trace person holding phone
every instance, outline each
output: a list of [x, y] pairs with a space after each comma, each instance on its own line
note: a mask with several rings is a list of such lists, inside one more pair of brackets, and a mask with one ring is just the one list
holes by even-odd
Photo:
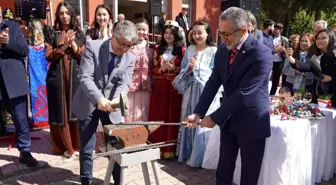
[[25, 62], [24, 58], [28, 56], [28, 44], [21, 31], [17, 23], [13, 22], [14, 21], [3, 20], [1, 6], [0, 9], [0, 101], [12, 116], [16, 132], [16, 136], [17, 146], [20, 153], [19, 161], [29, 167], [34, 167], [38, 165], [37, 160], [31, 155], [30, 148], [31, 145], [30, 132], [27, 115], [27, 94], [30, 93], [29, 86], [27, 79], [27, 73], [25, 67]]
[[[298, 70], [302, 72], [312, 72], [316, 78], [320, 80], [324, 93], [333, 95], [331, 99], [333, 107], [336, 107], [336, 72], [335, 74], [336, 68], [336, 37], [333, 30], [329, 29], [323, 29], [318, 32], [316, 36], [316, 41], [313, 47], [317, 48], [313, 52], [308, 54], [311, 59], [307, 62], [303, 63], [294, 59], [293, 55], [293, 51], [290, 47], [286, 51], [286, 55], [293, 68]], [[317, 91], [318, 85], [314, 83], [313, 98], [313, 102], [316, 102], [317, 96]]]
[[[286, 84], [287, 87], [291, 89], [292, 95], [298, 89], [306, 89], [310, 92], [312, 93], [313, 89], [313, 83], [314, 75], [311, 73], [304, 72], [304, 73], [292, 68], [290, 63], [286, 57], [285, 63], [283, 69], [283, 74], [287, 75]], [[312, 34], [306, 33], [300, 37], [299, 43], [299, 47], [295, 49], [291, 47], [287, 47], [286, 49], [293, 49], [294, 53], [293, 52], [293, 57], [297, 60], [304, 63], [308, 61], [309, 60], [308, 53], [309, 48], [311, 47], [314, 42], [314, 37]]]
[[[283, 30], [283, 26], [281, 23], [277, 23], [274, 25], [273, 36], [273, 43], [274, 47], [273, 58], [272, 79], [272, 85], [270, 93], [270, 95], [275, 95], [275, 94], [277, 90], [280, 79], [285, 58], [285, 48], [288, 47], [288, 39], [285, 37], [281, 35], [281, 34]], [[286, 82], [286, 77], [284, 76], [283, 75], [282, 82]]]

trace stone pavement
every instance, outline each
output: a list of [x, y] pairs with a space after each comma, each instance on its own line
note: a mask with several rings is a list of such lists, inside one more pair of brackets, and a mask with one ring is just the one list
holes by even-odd
[[[2, 181], [3, 184], [9, 185], [19, 184], [30, 185], [34, 184], [45, 185], [61, 185], [80, 184], [79, 179], [79, 167], [77, 159], [72, 161], [68, 161], [68, 164], [64, 164], [60, 166], [56, 167], [47, 168], [41, 169], [37, 171], [26, 174], [15, 176], [8, 178]], [[198, 184], [207, 185], [214, 185], [214, 171], [207, 170], [201, 169], [197, 169], [188, 167], [184, 164], [173, 161], [159, 161], [159, 168], [161, 169], [161, 173], [162, 181], [163, 185], [174, 185], [187, 184], [194, 185]], [[95, 160], [94, 165], [94, 174], [93, 172], [94, 180], [94, 185], [102, 185], [105, 176], [106, 168], [108, 162], [106, 158], [100, 158]], [[143, 174], [142, 176], [141, 166], [136, 165], [129, 168], [127, 172], [127, 185], [144, 185]], [[151, 180], [152, 184], [155, 184], [153, 173], [150, 171]], [[111, 184], [114, 182], [111, 180]]]
[[[18, 184], [27, 185], [61, 185], [80, 184], [79, 179], [79, 164], [78, 159], [68, 159], [52, 154], [49, 135], [49, 130], [45, 129], [45, 130], [36, 131], [31, 133], [31, 136], [35, 137], [39, 137], [42, 139], [32, 141], [32, 146], [33, 156], [39, 160], [39, 167], [33, 169], [29, 169], [18, 162], [19, 151], [14, 147], [8, 151], [7, 149], [8, 143], [0, 142], [0, 184], [9, 185], [14, 185]], [[192, 168], [182, 163], [172, 160], [159, 160], [159, 166], [163, 185], [180, 185], [184, 184], [191, 185], [215, 185], [215, 171], [196, 168]], [[99, 158], [94, 161], [94, 170], [93, 174], [94, 178], [94, 185], [102, 185], [108, 162], [107, 158]], [[141, 166], [136, 165], [129, 168], [127, 172], [127, 185], [143, 185], [144, 183]], [[336, 178], [329, 182], [323, 182], [322, 185], [336, 185]], [[155, 184], [152, 172], [150, 168], [151, 181], [153, 185]], [[114, 182], [111, 179], [111, 184]]]
[[[49, 129], [37, 131], [31, 133], [31, 137], [39, 137], [42, 139], [32, 141], [32, 146], [33, 156], [40, 161], [39, 167], [32, 169], [27, 168], [25, 165], [20, 164], [18, 160], [19, 153], [15, 145], [9, 152], [7, 149], [8, 143], [0, 142], [0, 184], [6, 184], [10, 185], [19, 184], [58, 185], [79, 184], [79, 164], [78, 159], [67, 159], [61, 156], [53, 155], [51, 152], [51, 147], [49, 135]], [[172, 160], [160, 160], [159, 165], [163, 185], [180, 184], [187, 184], [194, 185], [199, 184], [210, 185], [215, 184], [215, 171], [196, 168], [192, 168], [182, 163]], [[99, 158], [94, 161], [94, 184], [102, 184], [105, 174], [108, 162], [107, 158]], [[127, 177], [128, 185], [140, 185], [144, 184], [144, 181], [140, 164], [129, 168], [127, 172]], [[151, 182], [155, 183], [152, 171], [150, 168]]]

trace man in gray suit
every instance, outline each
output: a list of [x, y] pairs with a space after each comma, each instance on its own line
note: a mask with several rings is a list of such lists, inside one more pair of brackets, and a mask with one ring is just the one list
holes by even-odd
[[[87, 42], [85, 51], [82, 56], [78, 74], [80, 85], [76, 92], [72, 101], [72, 111], [79, 120], [80, 150], [80, 176], [82, 185], [92, 185], [92, 172], [93, 166], [92, 155], [96, 142], [95, 134], [99, 120], [101, 121], [103, 125], [122, 122], [122, 116], [120, 110], [113, 109], [111, 105], [111, 99], [120, 97], [120, 93], [127, 93], [132, 79], [132, 75], [136, 59], [135, 55], [129, 52], [129, 49], [132, 48], [138, 39], [136, 28], [132, 22], [126, 20], [118, 23], [113, 32], [112, 38], [106, 41], [100, 40], [93, 40]], [[118, 185], [120, 180], [120, 166], [116, 164], [113, 171], [113, 177], [116, 185]]]

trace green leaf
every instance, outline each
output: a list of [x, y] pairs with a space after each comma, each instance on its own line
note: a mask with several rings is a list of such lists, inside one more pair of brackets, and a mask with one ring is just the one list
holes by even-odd
[[305, 9], [300, 8], [295, 15], [292, 22], [290, 23], [292, 30], [293, 33], [300, 33], [298, 34], [307, 33], [311, 33], [313, 28], [314, 18], [314, 14], [309, 14], [307, 10]]
[[318, 96], [318, 99], [326, 100], [330, 100], [331, 99], [333, 95], [331, 94], [325, 94]]

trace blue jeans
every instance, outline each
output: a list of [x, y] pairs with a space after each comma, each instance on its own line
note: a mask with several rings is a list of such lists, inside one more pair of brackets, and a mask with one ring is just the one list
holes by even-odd
[[[112, 124], [108, 116], [108, 113], [99, 110], [95, 110], [89, 117], [84, 120], [80, 120], [78, 121], [80, 141], [80, 177], [82, 185], [91, 185], [92, 183], [93, 177], [92, 173], [93, 169], [93, 158], [92, 154], [96, 143], [96, 135], [95, 135], [99, 120], [100, 119], [103, 125]], [[112, 173], [114, 181], [115, 181], [115, 185], [119, 185], [120, 179], [120, 175], [121, 167], [116, 162]]]

